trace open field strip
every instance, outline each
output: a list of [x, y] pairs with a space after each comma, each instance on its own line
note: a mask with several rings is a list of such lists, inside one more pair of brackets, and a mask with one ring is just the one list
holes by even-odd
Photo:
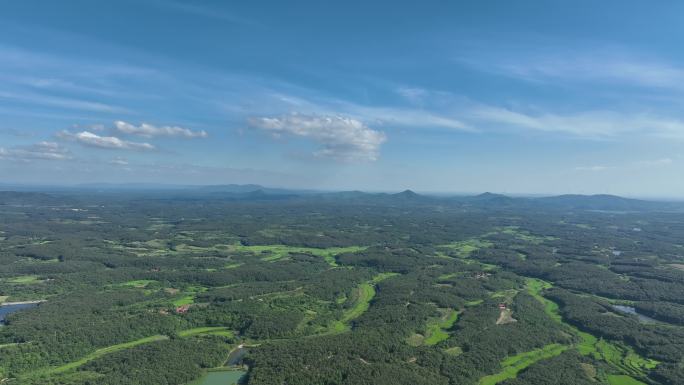
[[[541, 295], [541, 290], [552, 287], [550, 283], [538, 279], [528, 278], [527, 283], [527, 287], [528, 293], [544, 304], [545, 312], [554, 320], [566, 326], [576, 335], [580, 337], [580, 341], [575, 346], [582, 355], [589, 355], [598, 360], [602, 360], [611, 364], [622, 372], [632, 376], [643, 377], [645, 369], [651, 369], [656, 367], [658, 362], [654, 360], [642, 357], [628, 347], [623, 347], [598, 338], [589, 333], [581, 331], [576, 327], [565, 322], [562, 318], [559, 311], [559, 306], [554, 302], [546, 298]], [[635, 384], [642, 383], [626, 375], [621, 377], [626, 377], [636, 381]]]
[[427, 328], [426, 336], [427, 336], [423, 342], [426, 345], [434, 345], [440, 342], [449, 338], [449, 334], [447, 331], [455, 324], [458, 319], [459, 312], [455, 310], [450, 309], [445, 317], [434, 322], [428, 323]]
[[45, 374], [61, 373], [76, 368], [105, 355], [113, 353], [118, 351], [135, 347], [139, 345], [164, 340], [169, 338], [168, 336], [160, 335], [156, 335], [143, 338], [137, 340], [119, 344], [99, 349], [92, 353], [76, 361], [74, 361], [64, 365], [47, 369], [41, 372]]
[[233, 337], [234, 333], [230, 329], [226, 327], [199, 327], [197, 328], [189, 329], [178, 332], [178, 336], [183, 337], [187, 337], [196, 335], [205, 334], [218, 335], [228, 337]]
[[229, 246], [232, 250], [252, 253], [257, 254], [269, 254], [260, 258], [265, 261], [276, 261], [286, 257], [291, 253], [296, 253], [309, 254], [323, 257], [328, 264], [334, 267], [338, 266], [334, 257], [335, 255], [345, 253], [354, 253], [366, 249], [366, 247], [355, 246], [345, 247], [321, 248], [297, 247], [282, 245], [244, 245], [239, 244]]
[[363, 314], [369, 308], [370, 304], [376, 293], [375, 289], [375, 285], [380, 282], [391, 277], [399, 275], [398, 273], [380, 273], [375, 276], [369, 281], [361, 284], [355, 289], [357, 294], [355, 297], [354, 304], [351, 308], [345, 310], [340, 320], [333, 322], [331, 326], [328, 327], [328, 330], [322, 334], [331, 334], [340, 333], [351, 329], [349, 323]]
[[[62, 373], [79, 367], [91, 361], [106, 355], [145, 344], [165, 340], [170, 337], [163, 335], [155, 335], [136, 340], [99, 349], [78, 360], [60, 366], [47, 368], [34, 372], [37, 375]], [[226, 337], [233, 337], [234, 333], [227, 327], [198, 327], [177, 332], [179, 337], [188, 337], [203, 334], [207, 334], [218, 335]]]
[[539, 361], [557, 356], [570, 347], [568, 346], [557, 344], [551, 344], [545, 346], [542, 348], [518, 354], [507, 358], [501, 362], [503, 370], [498, 373], [486, 376], [480, 379], [478, 383], [480, 385], [494, 385], [508, 379], [515, 378], [520, 371]]

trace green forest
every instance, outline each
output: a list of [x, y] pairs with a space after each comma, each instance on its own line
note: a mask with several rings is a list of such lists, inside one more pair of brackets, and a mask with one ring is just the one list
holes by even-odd
[[6, 314], [0, 330], [0, 384], [63, 385], [204, 384], [207, 378], [227, 373], [233, 381], [251, 385], [389, 384], [434, 385], [540, 385], [544, 384], [671, 385], [684, 383], [684, 213], [678, 207], [630, 204], [606, 205], [604, 196], [595, 205], [585, 199], [575, 206], [566, 199], [535, 203], [493, 195], [439, 200], [408, 192], [399, 194], [335, 194], [316, 196], [189, 196], [155, 193], [112, 194], [0, 192], [0, 301], [5, 309], [22, 302], [26, 307]]

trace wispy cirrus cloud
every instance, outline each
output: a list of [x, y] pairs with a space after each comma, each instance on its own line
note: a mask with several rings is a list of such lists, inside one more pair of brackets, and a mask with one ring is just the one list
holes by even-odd
[[143, 142], [136, 142], [124, 140], [113, 136], [101, 136], [88, 131], [83, 131], [75, 133], [72, 133], [68, 131], [62, 131], [57, 135], [60, 138], [74, 141], [82, 145], [90, 147], [105, 149], [134, 150], [140, 150], [144, 151], [151, 150], [155, 150], [155, 146], [149, 143]]
[[68, 97], [62, 97], [50, 96], [29, 92], [6, 92], [0, 91], [0, 99], [3, 99], [27, 104], [31, 104], [77, 110], [111, 113], [118, 112], [126, 112], [129, 111], [125, 108], [104, 103]]
[[185, 128], [177, 126], [157, 126], [145, 123], [143, 123], [137, 126], [123, 121], [116, 121], [114, 124], [115, 130], [123, 134], [134, 135], [148, 138], [165, 136], [168, 137], [196, 138], [205, 138], [208, 136], [207, 132], [203, 130], [195, 131]]
[[477, 106], [469, 112], [472, 119], [480, 123], [524, 130], [531, 130], [562, 133], [585, 138], [596, 139], [617, 137], [623, 135], [635, 135], [684, 140], [684, 120], [647, 113], [629, 113], [603, 110], [561, 114], [542, 111], [537, 113], [526, 113], [504, 108], [491, 106]]
[[294, 136], [311, 139], [323, 147], [315, 152], [314, 156], [346, 161], [374, 161], [378, 159], [380, 146], [388, 139], [383, 132], [372, 129], [359, 120], [337, 115], [311, 115], [292, 114], [272, 117], [252, 117], [248, 121], [250, 127], [278, 136]]
[[263, 27], [261, 23], [254, 20], [225, 11], [216, 5], [212, 6], [204, 5], [200, 3], [196, 4], [191, 4], [190, 2], [170, 1], [159, 1], [158, 4], [163, 7], [167, 7], [174, 10], [188, 14], [210, 19], [215, 19], [221, 21], [252, 27]]
[[613, 55], [582, 54], [553, 55], [544, 57], [534, 57], [522, 62], [511, 62], [501, 64], [499, 68], [510, 75], [531, 80], [563, 80], [608, 83], [617, 83], [634, 86], [676, 89], [684, 89], [684, 69], [663, 61], [630, 57], [622, 55]]
[[684, 67], [666, 59], [609, 45], [585, 47], [570, 47], [558, 48], [560, 45], [547, 41], [541, 41], [532, 46], [520, 46], [511, 51], [510, 47], [483, 51], [466, 50], [456, 58], [456, 62], [478, 70], [528, 81], [559, 84], [568, 83], [608, 85], [620, 85], [677, 90], [684, 90]]
[[8, 148], [0, 147], [0, 159], [19, 161], [46, 160], [55, 160], [60, 161], [72, 159], [73, 157], [69, 150], [54, 142], [43, 141], [32, 145], [24, 146], [19, 146]]
[[129, 165], [129, 161], [127, 159], [119, 157], [112, 159], [108, 162], [108, 163], [112, 165], [122, 166], [126, 166]]

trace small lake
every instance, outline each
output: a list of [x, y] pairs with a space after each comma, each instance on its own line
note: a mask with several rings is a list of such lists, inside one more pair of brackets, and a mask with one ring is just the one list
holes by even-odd
[[191, 385], [234, 385], [239, 384], [239, 381], [245, 376], [246, 372], [237, 370], [224, 370], [220, 371], [212, 371], [208, 372], [201, 378], [192, 382]]
[[634, 307], [622, 305], [611, 305], [614, 309], [619, 311], [620, 312], [625, 314], [629, 314], [637, 316], [640, 321], [647, 323], [654, 323], [659, 321], [644, 315], [638, 313]]
[[0, 324], [4, 323], [5, 316], [20, 310], [36, 307], [39, 303], [18, 303], [16, 304], [6, 304], [0, 305]]

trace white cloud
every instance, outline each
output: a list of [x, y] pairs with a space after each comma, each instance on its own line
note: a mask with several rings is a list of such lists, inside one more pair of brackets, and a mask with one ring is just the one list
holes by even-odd
[[100, 136], [88, 131], [84, 131], [76, 133], [72, 133], [67, 131], [63, 131], [58, 134], [58, 137], [78, 142], [80, 144], [92, 147], [107, 149], [139, 150], [152, 150], [156, 149], [153, 145], [145, 142], [135, 142], [123, 140], [119, 138], [111, 136]]
[[109, 161], [109, 163], [113, 165], [125, 166], [130, 164], [129, 163], [126, 159], [119, 157], [116, 158]]
[[16, 93], [0, 91], [0, 99], [3, 99], [17, 101], [24, 103], [49, 106], [77, 110], [96, 112], [105, 112], [109, 113], [114, 112], [128, 112], [127, 109], [98, 102], [62, 97], [49, 96], [28, 92]]
[[386, 141], [386, 136], [383, 132], [371, 129], [359, 120], [335, 115], [324, 116], [292, 114], [274, 117], [256, 117], [248, 119], [250, 127], [262, 130], [278, 136], [287, 135], [309, 138], [320, 144], [322, 148], [314, 153], [315, 156], [332, 158], [337, 160], [350, 161], [358, 160], [365, 161], [374, 161], [378, 159], [380, 146]]
[[388, 107], [366, 107], [357, 105], [349, 109], [350, 114], [358, 116], [368, 121], [375, 121], [381, 124], [390, 124], [396, 126], [401, 126], [421, 128], [432, 128], [437, 127], [460, 131], [473, 132], [478, 131], [462, 121], [449, 116], [438, 114], [423, 110]]
[[205, 130], [195, 131], [185, 128], [176, 126], [155, 126], [150, 124], [144, 123], [138, 126], [122, 121], [115, 121], [114, 125], [117, 131], [124, 134], [134, 135], [148, 138], [160, 136], [192, 138], [206, 138], [208, 135]]
[[57, 143], [44, 141], [28, 146], [20, 146], [9, 148], [0, 147], [0, 159], [19, 161], [44, 160], [67, 160], [72, 159], [71, 153], [66, 149]]
[[[317, 97], [315, 102], [296, 96], [277, 93], [272, 93], [267, 103], [271, 104], [272, 99], [278, 101], [285, 109], [321, 115], [332, 115], [343, 114], [354, 119], [381, 125], [390, 125], [394, 127], [427, 128], [437, 128], [470, 132], [478, 131], [466, 123], [453, 117], [451, 113], [446, 114], [441, 112], [403, 106], [399, 107], [385, 106], [369, 106], [336, 99], [328, 99], [321, 97]], [[445, 96], [442, 93], [426, 90], [424, 96]]]

